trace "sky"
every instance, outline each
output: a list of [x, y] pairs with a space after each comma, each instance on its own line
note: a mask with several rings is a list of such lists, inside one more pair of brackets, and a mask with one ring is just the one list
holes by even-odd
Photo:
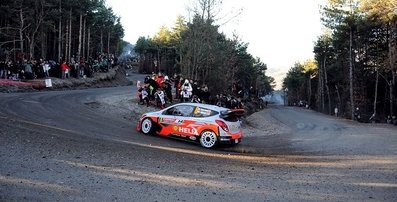
[[[289, 69], [297, 62], [303, 62], [314, 57], [313, 50], [314, 43], [319, 35], [323, 32], [323, 27], [320, 20], [320, 5], [324, 4], [325, 0], [223, 0], [222, 8], [219, 14], [220, 31], [224, 33], [230, 38], [236, 33], [243, 42], [248, 43], [248, 52], [259, 59], [268, 66], [267, 75], [276, 78], [277, 88], [280, 89], [282, 81]], [[149, 37], [153, 37], [159, 30], [162, 25], [171, 28], [174, 24], [178, 15], [184, 16], [186, 20], [189, 20], [189, 13], [188, 8], [192, 8], [194, 0], [107, 0], [107, 5], [113, 8], [114, 13], [121, 18], [121, 22], [125, 30], [125, 35], [124, 40], [129, 42], [134, 45], [140, 36]], [[236, 13], [240, 13], [239, 15], [235, 16]], [[231, 19], [229, 22], [225, 19]]]

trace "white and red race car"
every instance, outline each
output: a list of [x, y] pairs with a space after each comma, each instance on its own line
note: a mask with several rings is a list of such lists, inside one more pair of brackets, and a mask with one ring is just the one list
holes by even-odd
[[180, 103], [168, 107], [162, 110], [143, 114], [140, 119], [137, 126], [137, 130], [145, 134], [156, 134], [162, 136], [174, 136], [200, 142], [201, 146], [207, 148], [212, 148], [218, 144], [237, 144], [241, 142], [242, 134], [240, 117], [244, 114], [244, 109], [229, 109], [213, 105], [194, 103]]

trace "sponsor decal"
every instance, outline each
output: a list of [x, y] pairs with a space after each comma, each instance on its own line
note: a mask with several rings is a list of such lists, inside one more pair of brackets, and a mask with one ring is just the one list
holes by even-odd
[[194, 141], [197, 140], [196, 136], [190, 136], [189, 138]]
[[174, 123], [176, 120], [175, 118], [165, 118], [161, 117], [163, 118], [159, 118], [159, 123], [168, 124]]
[[196, 115], [200, 114], [200, 108], [198, 107], [196, 107], [194, 111], [195, 116]]
[[211, 110], [201, 108], [197, 107], [196, 107], [193, 113], [195, 116], [209, 116], [211, 114]]
[[178, 126], [173, 126], [173, 130], [176, 131], [178, 131], [179, 126], [178, 128]]
[[178, 130], [179, 133], [190, 134], [194, 135], [198, 135], [198, 131], [194, 128], [179, 127]]

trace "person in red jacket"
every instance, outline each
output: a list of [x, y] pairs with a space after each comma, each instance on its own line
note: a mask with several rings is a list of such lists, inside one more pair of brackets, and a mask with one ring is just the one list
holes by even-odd
[[69, 77], [69, 73], [70, 69], [67, 63], [66, 62], [65, 60], [61, 65], [60, 68], [61, 66], [62, 75], [62, 79], [68, 78]]
[[160, 88], [164, 88], [164, 83], [165, 79], [164, 74], [161, 70], [155, 77], [154, 79], [157, 83]]

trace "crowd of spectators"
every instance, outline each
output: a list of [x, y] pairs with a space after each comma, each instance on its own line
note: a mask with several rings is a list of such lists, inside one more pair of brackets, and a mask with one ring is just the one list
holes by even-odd
[[207, 84], [192, 80], [193, 79], [183, 78], [181, 74], [176, 74], [171, 78], [162, 71], [147, 76], [143, 82], [139, 81], [137, 83], [139, 103], [146, 106], [153, 105], [163, 109], [165, 106], [177, 102], [189, 102], [210, 104], [228, 108], [243, 108], [241, 98], [227, 94], [222, 94], [212, 95]]
[[12, 60], [0, 60], [0, 79], [21, 80], [43, 79], [44, 78], [55, 77], [65, 79], [73, 77], [78, 78], [92, 77], [95, 72], [106, 72], [117, 64], [117, 57], [111, 54], [101, 54], [95, 58], [89, 58], [87, 61], [84, 57], [78, 60], [74, 57], [67, 61], [60, 59], [60, 63], [53, 60], [39, 59], [25, 60], [27, 59], [14, 61]]

